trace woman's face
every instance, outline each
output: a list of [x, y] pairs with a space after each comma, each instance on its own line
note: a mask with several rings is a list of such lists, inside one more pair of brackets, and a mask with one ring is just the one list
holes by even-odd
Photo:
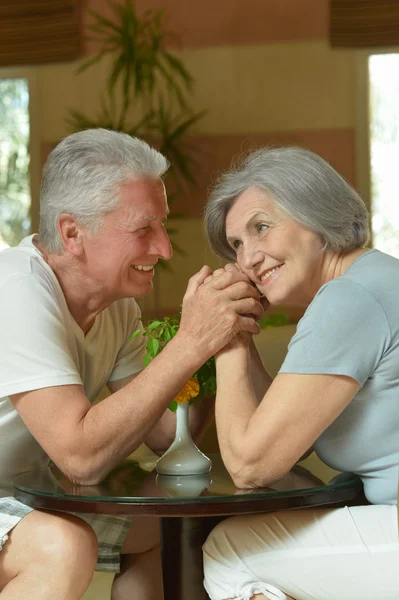
[[307, 306], [323, 283], [322, 276], [325, 255], [322, 249], [324, 244], [320, 235], [304, 227], [286, 215], [262, 190], [255, 186], [248, 189], [237, 198], [226, 217], [226, 233], [228, 242], [236, 254], [236, 260], [242, 271], [246, 273], [271, 304], [278, 304]]

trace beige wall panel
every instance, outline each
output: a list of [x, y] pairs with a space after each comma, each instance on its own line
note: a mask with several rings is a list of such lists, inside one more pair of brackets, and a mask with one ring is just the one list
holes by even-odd
[[102, 94], [105, 89], [109, 63], [109, 59], [104, 59], [100, 64], [94, 65], [85, 72], [78, 74], [78, 67], [83, 64], [79, 61], [60, 65], [46, 65], [39, 68], [39, 83], [41, 96], [40, 100], [41, 116], [41, 140], [45, 143], [60, 139], [72, 132], [66, 121], [72, 108], [84, 113], [94, 121], [98, 116], [100, 111]]
[[[354, 129], [323, 129], [319, 130], [302, 130], [283, 132], [276, 132], [240, 135], [212, 136], [195, 136], [187, 138], [188, 144], [196, 149], [195, 155], [197, 164], [195, 174], [197, 182], [195, 186], [187, 186], [184, 193], [175, 198], [171, 208], [172, 212], [181, 213], [187, 218], [201, 218], [203, 210], [210, 188], [215, 181], [218, 173], [223, 172], [230, 167], [232, 160], [243, 153], [259, 147], [270, 145], [293, 145], [303, 147], [319, 154], [326, 160], [353, 185], [356, 185], [355, 174], [355, 148]], [[44, 164], [48, 154], [57, 143], [41, 143], [41, 164]]]
[[197, 132], [215, 134], [303, 129], [340, 128], [353, 127], [355, 123], [355, 103], [354, 99], [355, 59], [353, 53], [340, 50], [332, 50], [323, 41], [245, 46], [185, 50], [182, 55], [186, 65], [195, 78], [194, 106], [196, 110], [209, 109], [207, 114], [197, 127]]
[[[107, 89], [107, 79], [112, 67], [112, 62], [113, 58], [111, 54], [102, 58], [101, 62], [91, 66], [86, 70], [80, 73], [77, 72], [79, 68], [85, 61], [78, 62], [75, 68], [75, 84], [79, 89], [79, 101], [74, 108], [84, 113], [92, 119], [97, 120], [102, 108], [102, 99]], [[122, 94], [120, 88], [116, 87], [114, 90], [114, 98], [116, 110], [122, 106]], [[131, 114], [138, 119], [142, 113], [139, 105], [132, 107]]]
[[346, 129], [326, 129], [314, 130], [308, 129], [236, 135], [193, 136], [188, 139], [190, 145], [196, 148], [197, 166], [195, 170], [197, 185], [188, 187], [185, 193], [176, 198], [172, 207], [176, 212], [181, 212], [187, 217], [193, 218], [200, 217], [211, 186], [214, 182], [218, 173], [223, 172], [230, 167], [232, 160], [243, 153], [259, 147], [270, 145], [289, 146], [295, 145], [308, 149], [319, 154], [352, 184], [355, 185], [355, 151], [354, 128]]
[[50, 142], [55, 140], [59, 140], [69, 133], [65, 120], [68, 114], [68, 109], [74, 106], [79, 106], [80, 96], [80, 89], [75, 75], [76, 63], [69, 63], [54, 65], [46, 65], [38, 68], [39, 108], [40, 112], [40, 137], [42, 142]]
[[[330, 49], [324, 41], [251, 46], [232, 46], [221, 48], [186, 50], [181, 55], [196, 82], [192, 105], [195, 110], [208, 109], [207, 113], [196, 127], [196, 132], [202, 134], [229, 134], [306, 129], [338, 128], [353, 127], [355, 123], [354, 89], [355, 73], [354, 55], [349, 52]], [[101, 94], [104, 88], [108, 62], [104, 61], [80, 75], [76, 74], [78, 63], [41, 67], [39, 71], [39, 83], [41, 94], [41, 139], [46, 142], [60, 139], [69, 132], [65, 121], [70, 108], [77, 108], [93, 118], [99, 114]], [[133, 108], [133, 112], [139, 117], [141, 110], [139, 106]]]

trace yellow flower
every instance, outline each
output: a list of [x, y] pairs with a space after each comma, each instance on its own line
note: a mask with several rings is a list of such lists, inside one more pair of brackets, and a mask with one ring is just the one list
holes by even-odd
[[191, 399], [196, 398], [199, 394], [200, 390], [200, 386], [198, 380], [194, 377], [189, 379], [174, 399], [175, 403], [187, 403]]

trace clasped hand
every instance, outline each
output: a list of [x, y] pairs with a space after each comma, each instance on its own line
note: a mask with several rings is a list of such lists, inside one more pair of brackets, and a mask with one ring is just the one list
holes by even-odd
[[259, 326], [257, 322], [263, 315], [264, 311], [259, 292], [247, 276], [234, 264], [229, 264], [222, 268], [218, 269], [213, 272], [206, 266], [190, 279], [183, 301], [182, 314], [179, 333], [189, 337], [199, 350], [203, 349], [209, 356], [215, 354], [229, 343], [234, 337], [243, 332], [251, 335], [259, 333]]

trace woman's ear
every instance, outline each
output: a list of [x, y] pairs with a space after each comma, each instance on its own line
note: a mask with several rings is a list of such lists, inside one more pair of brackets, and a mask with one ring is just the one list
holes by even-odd
[[76, 256], [80, 255], [83, 251], [83, 232], [81, 226], [73, 216], [62, 212], [58, 219], [58, 229], [64, 250]]
[[321, 252], [325, 252], [328, 248], [328, 243], [326, 239], [322, 236], [320, 236], [321, 246]]

